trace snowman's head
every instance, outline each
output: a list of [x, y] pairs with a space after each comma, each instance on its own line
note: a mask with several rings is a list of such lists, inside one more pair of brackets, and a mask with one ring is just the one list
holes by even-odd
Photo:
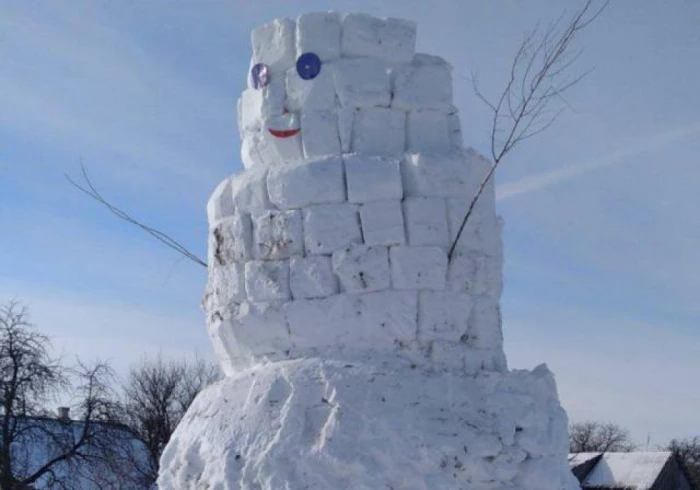
[[461, 147], [459, 121], [452, 103], [451, 67], [439, 57], [415, 54], [415, 23], [397, 19], [379, 19], [363, 14], [340, 14], [330, 12], [301, 15], [295, 22], [289, 19], [277, 19], [254, 30], [252, 34], [253, 54], [248, 75], [248, 88], [243, 92], [238, 104], [243, 163], [246, 168], [260, 163], [271, 165], [350, 153], [362, 153], [380, 155], [401, 155], [405, 152], [446, 151]]

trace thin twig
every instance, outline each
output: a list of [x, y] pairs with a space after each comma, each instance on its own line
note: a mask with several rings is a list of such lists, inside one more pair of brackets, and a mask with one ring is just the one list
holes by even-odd
[[68, 174], [63, 174], [69, 183], [108, 209], [112, 214], [125, 221], [138, 227], [168, 247], [174, 250], [188, 259], [204, 267], [207, 267], [207, 263], [195, 254], [189, 251], [186, 247], [176, 240], [168, 235], [134, 218], [126, 212], [107, 201], [95, 187], [92, 182], [86, 170], [85, 166], [81, 163], [81, 172], [85, 184], [83, 185], [73, 180]]
[[478, 187], [449, 250], [447, 259], [451, 260], [464, 229], [475, 208], [477, 202], [503, 158], [518, 144], [541, 133], [550, 127], [562, 113], [563, 108], [550, 110], [549, 106], [557, 100], [564, 100], [563, 93], [583, 80], [593, 69], [586, 70], [572, 76], [567, 76], [568, 72], [581, 56], [582, 50], [571, 52], [571, 46], [577, 35], [604, 12], [611, 0], [604, 0], [599, 8], [593, 9], [594, 0], [585, 0], [583, 6], [575, 12], [565, 27], [561, 30], [564, 14], [549, 24], [544, 31], [540, 31], [539, 25], [524, 37], [515, 54], [510, 67], [508, 82], [495, 103], [488, 100], [480, 91], [476, 74], [472, 75], [472, 83], [475, 94], [492, 112], [490, 135], [490, 152], [494, 162]]

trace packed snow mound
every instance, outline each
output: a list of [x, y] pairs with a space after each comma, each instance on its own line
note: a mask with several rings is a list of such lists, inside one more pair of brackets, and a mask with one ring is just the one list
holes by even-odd
[[432, 371], [392, 359], [371, 364], [351, 363], [314, 358], [281, 362], [249, 368], [214, 384], [199, 395], [174, 434], [162, 458], [159, 489], [217, 489], [266, 490], [392, 489], [397, 490], [482, 489], [574, 490], [579, 487], [561, 454], [567, 451], [567, 416], [559, 405], [553, 377], [544, 365], [532, 371], [492, 372], [470, 377], [448, 371]]

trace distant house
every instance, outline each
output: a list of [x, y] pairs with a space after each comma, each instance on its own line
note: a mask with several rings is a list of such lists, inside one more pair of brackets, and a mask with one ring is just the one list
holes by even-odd
[[578, 453], [569, 455], [569, 463], [572, 471], [581, 484], [582, 490], [695, 490], [690, 483], [690, 479], [676, 456], [670, 452], [642, 452], [610, 453]]
[[[95, 490], [145, 490], [149, 487], [139, 469], [147, 466], [149, 459], [147, 449], [141, 441], [133, 437], [129, 429], [124, 426], [112, 423], [92, 421], [92, 442], [81, 447], [79, 456], [58, 463], [52, 466], [51, 470], [31, 485], [20, 490], [46, 489]], [[17, 437], [12, 445], [13, 465], [13, 475], [32, 475], [47, 462], [68, 451], [78, 440], [83, 432], [83, 422], [70, 419], [67, 409], [61, 408], [58, 417], [36, 417], [18, 418], [21, 436]]]

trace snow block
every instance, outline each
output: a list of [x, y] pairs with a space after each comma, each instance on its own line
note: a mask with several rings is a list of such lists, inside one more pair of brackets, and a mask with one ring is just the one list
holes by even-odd
[[447, 255], [444, 249], [436, 247], [407, 247], [398, 246], [390, 248], [390, 264], [393, 288], [415, 290], [419, 289], [440, 290], [445, 290], [447, 263]]
[[324, 62], [335, 59], [340, 57], [341, 51], [340, 45], [341, 41], [341, 23], [339, 14], [332, 12], [316, 12], [300, 15], [297, 19], [296, 25], [297, 29], [296, 34], [296, 38], [297, 58], [304, 53], [313, 52]]
[[426, 152], [445, 153], [450, 151], [452, 147], [450, 136], [450, 131], [449, 114], [443, 111], [428, 109], [423, 109], [408, 112], [407, 129], [407, 143], [408, 151], [413, 152]]
[[[462, 252], [481, 252], [482, 248], [481, 243], [481, 235], [479, 231], [480, 219], [479, 212], [475, 207], [465, 225], [456, 247], [455, 250]], [[453, 243], [469, 208], [471, 198], [451, 198], [446, 200], [447, 208], [449, 235], [450, 233], [450, 243]]]
[[352, 331], [355, 320], [358, 315], [353, 300], [346, 295], [337, 295], [319, 299], [300, 299], [285, 304], [284, 309], [286, 320], [290, 330], [290, 336], [296, 349], [323, 349], [329, 347], [336, 347], [346, 346], [348, 333]]
[[360, 214], [363, 238], [366, 245], [401, 245], [405, 244], [405, 239], [404, 222], [401, 202], [397, 200], [386, 200], [384, 201], [374, 201], [363, 204], [360, 209]]
[[417, 315], [417, 296], [416, 292], [388, 290], [358, 295], [356, 299], [365, 337], [368, 345], [377, 348], [383, 347], [398, 348], [406, 348], [415, 343], [417, 327], [416, 321]]
[[329, 254], [355, 243], [362, 243], [362, 237], [359, 222], [358, 210], [357, 206], [348, 204], [328, 204], [312, 206], [303, 210], [304, 220], [304, 238], [306, 252], [310, 254]]
[[[479, 373], [485, 371], [490, 371], [503, 372], [507, 370], [507, 363], [502, 350], [486, 349], [477, 349], [467, 347], [467, 349], [462, 351], [464, 354], [462, 360], [465, 371], [469, 373]], [[465, 345], [461, 344], [463, 350]]]
[[270, 78], [270, 83], [265, 87], [258, 89], [249, 88], [244, 90], [238, 102], [238, 111], [239, 131], [245, 131], [258, 130], [262, 128], [265, 120], [283, 114], [283, 110], [285, 106], [285, 83], [283, 77], [278, 76]]
[[[471, 170], [471, 182], [473, 187], [471, 195], [475, 195], [482, 181], [488, 174], [492, 167], [491, 161], [471, 148], [466, 150], [465, 155]], [[495, 207], [495, 177], [492, 175], [483, 190], [476, 204], [482, 215], [489, 216], [495, 216], [496, 212]]]
[[[470, 349], [458, 342], [439, 340], [426, 340], [419, 337], [419, 345], [421, 348], [424, 359], [430, 363], [428, 364], [447, 366], [459, 369], [466, 369], [465, 366], [464, 358], [468, 353], [471, 354]], [[472, 374], [479, 369], [464, 372]]]
[[[503, 251], [502, 244], [502, 220], [494, 215], [485, 215], [477, 203], [466, 224], [455, 249], [460, 252], [478, 252], [496, 258], [502, 258]], [[466, 215], [471, 199], [447, 199], [448, 218], [450, 233], [450, 242], [454, 241], [460, 226]]]
[[252, 234], [252, 223], [249, 215], [238, 212], [223, 220], [213, 228], [210, 235], [209, 252], [211, 256], [208, 261], [215, 266], [226, 266], [234, 262], [239, 262], [247, 260], [251, 257]]
[[233, 331], [235, 339], [240, 346], [244, 347], [255, 356], [274, 355], [291, 348], [291, 343], [282, 309], [282, 304], [278, 302], [245, 302], [233, 307]]
[[351, 151], [358, 153], [381, 155], [395, 155], [404, 153], [406, 135], [405, 131], [406, 119], [406, 113], [402, 111], [377, 107], [359, 109], [355, 114], [353, 125]]
[[502, 274], [502, 261], [500, 257], [494, 257], [472, 252], [456, 252], [449, 263], [447, 275], [447, 286], [449, 290], [467, 293], [473, 296], [485, 296], [497, 300], [501, 297], [503, 287]]
[[411, 61], [415, 55], [416, 37], [416, 25], [414, 22], [402, 19], [392, 18], [386, 18], [380, 30], [379, 40], [382, 48], [378, 55], [381, 59], [390, 63], [407, 63]]
[[423, 196], [428, 197], [448, 197], [471, 198], [476, 188], [467, 158], [461, 153], [442, 154], [428, 153], [419, 153], [417, 154], [407, 154], [402, 163], [401, 168], [405, 195], [411, 197]]
[[418, 325], [418, 335], [421, 342], [439, 340], [458, 342], [466, 340], [468, 332], [468, 320], [473, 300], [468, 294], [448, 291], [420, 291], [419, 296]]
[[258, 63], [264, 63], [268, 65], [272, 71], [284, 71], [294, 66], [296, 61], [295, 38], [295, 23], [289, 19], [276, 19], [253, 30], [251, 34], [251, 40], [253, 52], [253, 59], [251, 65]]
[[369, 247], [362, 245], [352, 245], [344, 249], [333, 252], [332, 260], [333, 271], [338, 277], [342, 291], [352, 293], [369, 292], [387, 289], [391, 286], [391, 281], [388, 256], [388, 248], [381, 246]]
[[378, 58], [391, 63], [402, 63], [411, 61], [415, 51], [416, 33], [415, 23], [400, 19], [390, 18], [383, 20], [364, 14], [348, 14], [344, 16], [341, 43], [342, 55], [350, 57], [371, 57]]
[[306, 299], [327, 297], [338, 293], [338, 281], [332, 270], [331, 259], [329, 256], [314, 255], [316, 256], [298, 257], [292, 257], [290, 260], [290, 285], [291, 293], [294, 299]]
[[338, 124], [338, 129], [341, 146], [341, 150], [343, 154], [351, 152], [350, 151], [352, 140], [352, 133], [356, 109], [352, 108], [340, 108], [337, 110]]
[[[256, 148], [262, 162], [267, 166], [279, 165], [283, 162], [277, 150], [277, 145], [276, 138], [270, 134], [267, 128], [263, 128], [257, 133], [257, 138], [253, 140], [257, 146]], [[298, 135], [296, 138], [288, 138], [291, 142], [285, 142], [285, 146], [293, 146], [294, 139], [299, 139]]]
[[241, 133], [241, 149], [240, 153], [241, 159], [244, 169], [248, 169], [263, 165], [263, 159], [258, 150], [260, 144], [261, 136], [259, 131], [249, 131]]
[[503, 247], [502, 234], [504, 222], [502, 218], [493, 216], [486, 219], [482, 219], [480, 232], [483, 251], [486, 255], [502, 259], [503, 255]]
[[270, 165], [280, 165], [301, 160], [303, 156], [300, 133], [290, 137], [277, 137], [272, 134], [270, 130], [295, 130], [301, 128], [301, 122], [299, 117], [296, 113], [292, 113], [268, 119], [261, 133], [261, 140], [258, 149], [264, 162]]
[[391, 101], [390, 82], [390, 71], [384, 62], [369, 58], [356, 58], [354, 59], [343, 59], [333, 64], [333, 74], [335, 85], [335, 89], [341, 105], [348, 108], [378, 107], [388, 107]]
[[408, 110], [419, 109], [435, 109], [451, 112], [453, 95], [452, 88], [452, 68], [443, 58], [418, 53], [410, 64], [403, 65], [395, 69], [392, 74], [392, 107]]
[[343, 56], [352, 57], [380, 57], [377, 55], [381, 52], [380, 39], [380, 31], [384, 23], [381, 19], [362, 13], [350, 13], [343, 16], [341, 43], [341, 49]]
[[334, 79], [332, 66], [323, 66], [317, 77], [311, 80], [301, 79], [295, 67], [286, 72], [287, 106], [288, 111], [313, 110], [331, 110], [335, 108], [336, 104], [336, 96]]
[[252, 301], [264, 301], [285, 300], [290, 299], [289, 278], [289, 266], [288, 261], [284, 260], [278, 261], [264, 261], [255, 260], [246, 262], [245, 267], [245, 287], [248, 298]]
[[448, 247], [448, 240], [449, 236], [447, 222], [447, 213], [445, 200], [440, 198], [412, 197], [414, 198], [406, 198], [403, 202], [404, 217], [408, 240], [408, 244], [412, 246], [433, 246]]
[[303, 255], [304, 250], [303, 245], [302, 217], [300, 211], [294, 210], [290, 211], [267, 211], [253, 217], [254, 238], [253, 245], [253, 256], [258, 259], [269, 260], [276, 260], [288, 258], [294, 255]]
[[268, 198], [267, 185], [266, 181], [268, 171], [266, 166], [258, 165], [235, 175], [230, 178], [232, 199], [235, 208], [240, 212], [256, 214], [272, 208], [272, 206]]
[[214, 267], [210, 269], [203, 305], [206, 311], [213, 311], [219, 309], [228, 307], [233, 303], [239, 303], [246, 300], [244, 273], [244, 266], [240, 263], [232, 263], [224, 267]]
[[344, 156], [348, 198], [350, 202], [362, 203], [376, 200], [401, 199], [403, 195], [399, 160], [394, 158], [372, 157], [360, 154]]
[[208, 222], [210, 226], [214, 225], [218, 221], [234, 213], [234, 206], [231, 191], [231, 178], [227, 178], [218, 185], [212, 194], [207, 204], [207, 212]]
[[[261, 131], [252, 131], [244, 133], [241, 151], [241, 156], [243, 164], [246, 169], [262, 164], [268, 166], [278, 165], [301, 160], [303, 156], [301, 144], [301, 138], [299, 134], [292, 137], [284, 138], [279, 138], [272, 135], [269, 131], [267, 124]], [[289, 126], [298, 129], [300, 123], [290, 124], [288, 121], [283, 124], [271, 123], [270, 127], [274, 129], [290, 129]], [[277, 118], [278, 121], [285, 118]]]
[[334, 156], [339, 156], [341, 152], [341, 148], [337, 122], [337, 116], [335, 112], [329, 111], [305, 111], [301, 115], [301, 130], [303, 151], [306, 159], [312, 159], [317, 157]]
[[305, 207], [314, 204], [318, 204], [344, 202], [346, 198], [343, 165], [341, 158], [328, 158], [309, 162], [298, 162], [271, 168], [267, 177], [267, 185], [270, 201], [282, 209], [293, 209]]
[[497, 301], [484, 298], [480, 298], [475, 301], [468, 319], [468, 325], [469, 327], [466, 341], [468, 346], [483, 349], [498, 349], [502, 348], [503, 340], [501, 325], [501, 318], [500, 309]]
[[217, 312], [209, 316], [207, 323], [207, 332], [211, 340], [215, 356], [219, 363], [225, 376], [231, 376], [239, 369], [244, 367], [251, 362], [251, 355], [246, 351], [240, 348], [236, 342], [233, 333], [233, 327], [230, 319], [231, 315], [229, 310], [225, 309]]
[[448, 131], [449, 135], [450, 145], [453, 150], [458, 151], [462, 150], [463, 146], [463, 138], [461, 125], [461, 121], [459, 116], [456, 111], [448, 116]]

